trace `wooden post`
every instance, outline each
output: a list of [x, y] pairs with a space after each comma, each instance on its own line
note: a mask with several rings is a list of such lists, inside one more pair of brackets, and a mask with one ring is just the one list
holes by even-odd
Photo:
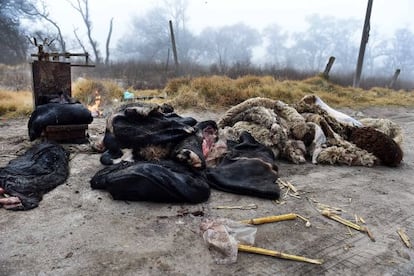
[[329, 79], [329, 73], [335, 60], [335, 57], [333, 56], [332, 55], [329, 59], [328, 63], [327, 64], [323, 73], [323, 77], [326, 79]]
[[373, 0], [368, 0], [368, 2], [365, 19], [362, 35], [360, 47], [357, 64], [356, 71], [354, 78], [353, 85], [354, 87], [358, 88], [360, 84], [360, 79], [361, 75], [364, 56], [365, 52], [366, 44], [368, 43], [370, 27], [370, 19], [372, 8]]
[[391, 89], [395, 89], [396, 82], [401, 71], [400, 69], [396, 69], [396, 70], [392, 79], [389, 86]]
[[170, 48], [168, 48], [167, 55], [166, 65], [165, 70], [167, 74], [168, 71], [169, 64], [170, 54]]
[[174, 58], [176, 70], [176, 74], [178, 71], [178, 65], [179, 67], [178, 61], [176, 45], [174, 33], [173, 28], [172, 22], [170, 19], [169, 23], [171, 38], [172, 47], [173, 51]]

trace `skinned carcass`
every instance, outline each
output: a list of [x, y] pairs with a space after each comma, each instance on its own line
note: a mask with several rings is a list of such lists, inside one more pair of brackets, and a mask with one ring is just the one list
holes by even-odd
[[[14, 202], [12, 208], [7, 208], [13, 210], [28, 210], [37, 207], [44, 194], [65, 182], [69, 174], [69, 154], [59, 144], [48, 142], [38, 144], [29, 149], [26, 153], [10, 161], [6, 167], [0, 168], [0, 187], [4, 193], [19, 201]], [[8, 201], [3, 199], [3, 203], [6, 202], [5, 209]]]

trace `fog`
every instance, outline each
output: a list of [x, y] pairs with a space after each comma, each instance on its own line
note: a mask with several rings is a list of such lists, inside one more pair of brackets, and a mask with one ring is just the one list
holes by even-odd
[[[322, 71], [329, 57], [334, 55], [336, 59], [332, 71], [346, 74], [354, 71], [356, 64], [366, 9], [368, 1], [354, 0], [337, 0], [333, 1], [319, 0], [295, 0], [283, 1], [261, 0], [252, 1], [242, 0], [162, 0], [158, 1], [144, 0], [136, 1], [116, 0], [70, 0], [64, 1], [46, 0], [44, 1], [31, 1], [39, 7], [44, 3], [43, 10], [60, 29], [66, 51], [73, 52], [87, 51], [95, 54], [95, 62], [114, 62], [122, 60], [138, 60], [148, 62], [166, 63], [172, 61], [170, 29], [167, 21], [172, 20], [176, 39], [178, 58], [179, 63], [193, 63], [218, 67], [221, 72], [225, 72], [226, 68], [235, 64], [289, 68], [306, 71]], [[374, 0], [371, 18], [370, 35], [365, 55], [363, 75], [392, 75], [396, 69], [401, 69], [401, 78], [408, 78], [414, 74], [414, 23], [414, 19], [410, 13], [414, 8], [414, 1], [406, 0]], [[22, 21], [27, 35], [36, 33], [41, 36], [56, 37], [56, 27], [50, 21], [38, 19], [33, 25], [33, 18]], [[86, 1], [89, 5], [90, 38], [81, 15], [76, 9], [77, 2], [82, 4]], [[109, 23], [113, 18], [113, 30], [109, 38]], [[58, 50], [63, 47], [56, 42], [54, 48]], [[96, 51], [91, 48], [91, 41], [95, 43]], [[110, 37], [108, 48], [105, 47]]]

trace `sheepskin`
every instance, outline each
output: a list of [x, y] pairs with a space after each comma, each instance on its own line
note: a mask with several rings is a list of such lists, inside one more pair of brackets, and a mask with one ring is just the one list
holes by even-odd
[[[333, 112], [329, 113], [325, 107], [325, 109], [316, 103], [321, 101], [318, 96], [312, 95], [308, 95], [304, 97], [297, 103], [294, 106], [299, 113], [311, 113], [319, 115], [322, 117], [334, 132], [345, 138], [347, 134], [347, 126], [354, 126], [354, 124], [349, 123], [344, 119], [340, 116], [336, 117], [332, 115], [336, 115], [338, 114]], [[351, 122], [351, 119], [347, 120]], [[338, 112], [340, 114], [344, 114], [339, 112]]]
[[366, 151], [362, 150], [357, 150], [359, 151], [351, 150], [354, 148], [349, 148], [338, 146], [331, 146], [322, 149], [319, 153], [316, 158], [317, 163], [326, 164], [338, 164], [352, 166], [366, 166], [371, 167], [377, 164], [377, 158], [373, 155]]
[[[237, 137], [244, 131], [249, 132], [259, 142], [271, 148], [276, 157], [298, 164], [305, 162], [308, 157], [313, 163], [330, 164], [341, 164], [353, 166], [373, 166], [379, 163], [390, 166], [396, 166], [402, 161], [403, 153], [397, 142], [402, 142], [402, 132], [396, 123], [386, 120], [381, 123], [372, 121], [357, 120], [343, 113], [331, 108], [315, 95], [307, 95], [294, 105], [289, 105], [280, 101], [257, 97], [249, 99], [231, 108], [222, 116], [218, 122], [221, 134], [231, 140]], [[362, 124], [374, 124], [382, 134], [371, 131], [366, 131]], [[383, 141], [384, 150], [380, 151], [379, 141]], [[373, 136], [369, 138], [364, 138], [369, 132]], [[377, 139], [377, 144], [373, 143], [374, 137]], [[395, 144], [391, 143], [392, 139], [397, 140]]]
[[400, 147], [393, 139], [382, 132], [378, 131], [371, 127], [365, 127], [357, 128], [355, 127], [351, 129], [351, 133], [349, 137], [350, 141], [359, 147], [364, 149], [373, 154], [385, 165], [394, 167], [399, 165], [401, 162], [403, 157], [403, 153]]
[[270, 109], [273, 109], [277, 103], [277, 101], [266, 98], [255, 97], [255, 98], [248, 99], [241, 103], [232, 107], [228, 110], [225, 113], [218, 121], [217, 123], [218, 127], [222, 128], [226, 126], [231, 126], [236, 122], [233, 118], [244, 111], [256, 106], [262, 107]]
[[372, 127], [381, 132], [392, 138], [395, 142], [401, 146], [402, 146], [404, 138], [402, 129], [399, 125], [392, 121], [388, 119], [384, 118], [363, 118], [359, 120], [363, 125], [368, 127]]
[[270, 146], [276, 157], [281, 157], [294, 163], [299, 164], [305, 162], [306, 158], [303, 143], [299, 142], [288, 142], [290, 139], [298, 141], [303, 140], [306, 135], [310, 130], [307, 126], [304, 118], [293, 108], [283, 102], [264, 98], [256, 97], [247, 100], [229, 109], [218, 121], [218, 126], [225, 129], [224, 131], [229, 139], [233, 139], [239, 135], [244, 131], [251, 133], [256, 140], [263, 144]]

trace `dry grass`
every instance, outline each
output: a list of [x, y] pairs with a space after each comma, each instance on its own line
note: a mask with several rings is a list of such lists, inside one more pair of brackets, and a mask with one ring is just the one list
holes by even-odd
[[[223, 76], [199, 77], [195, 78], [179, 78], [171, 79], [162, 91], [149, 89], [145, 90], [123, 89], [113, 81], [104, 81], [84, 79], [75, 82], [72, 86], [73, 96], [85, 104], [89, 105], [93, 102], [95, 90], [99, 90], [102, 100], [102, 104], [110, 109], [114, 102], [121, 103], [124, 90], [134, 93], [135, 97], [146, 96], [165, 96], [170, 103], [181, 110], [188, 109], [198, 109], [202, 110], [211, 109], [222, 110], [252, 97], [265, 97], [280, 100], [290, 104], [297, 102], [304, 96], [310, 94], [315, 94], [322, 98], [327, 104], [335, 108], [341, 107], [360, 108], [371, 106], [414, 106], [414, 91], [394, 90], [376, 87], [369, 90], [358, 89], [336, 85], [322, 78], [317, 76], [301, 81], [286, 80], [282, 81], [277, 80], [270, 76], [261, 77], [249, 75], [239, 78], [233, 79]], [[30, 91], [18, 91], [0, 90], [0, 116], [5, 117], [28, 116], [32, 111], [32, 95]], [[155, 102], [165, 102], [164, 99], [154, 99]]]
[[[342, 107], [359, 108], [371, 106], [414, 106], [414, 91], [397, 91], [389, 89], [376, 87], [369, 90], [358, 89], [336, 85], [322, 78], [317, 76], [301, 81], [293, 81], [291, 80], [279, 81], [269, 76], [262, 77], [252, 76], [246, 76], [236, 79], [219, 76], [212, 77], [202, 77], [191, 79], [173, 79], [166, 86], [165, 91], [175, 102], [185, 106], [190, 106], [202, 108], [211, 107], [229, 107], [252, 97], [265, 97], [282, 101], [291, 104], [297, 102], [304, 96], [310, 94], [315, 94], [322, 98], [325, 102], [333, 107]], [[194, 102], [193, 98], [199, 98]]]
[[16, 91], [0, 90], [0, 118], [12, 118], [16, 117], [29, 116], [33, 110], [33, 102], [32, 93], [29, 91]]
[[80, 79], [79, 79], [72, 84], [72, 96], [81, 102], [87, 105], [93, 104], [95, 95], [95, 91], [98, 91], [101, 96], [103, 106], [104, 105], [108, 105], [114, 100], [121, 100], [123, 95], [123, 91], [121, 87], [113, 81], [107, 80]]

